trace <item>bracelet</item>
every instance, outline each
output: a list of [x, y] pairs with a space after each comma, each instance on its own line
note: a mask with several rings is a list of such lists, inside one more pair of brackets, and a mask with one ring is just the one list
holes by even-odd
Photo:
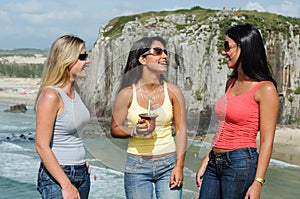
[[135, 126], [133, 129], [133, 130], [130, 135], [132, 137], [137, 136], [137, 130]]
[[265, 179], [257, 177], [255, 177], [254, 181], [256, 181], [260, 183], [262, 185], [266, 184], [265, 183]]

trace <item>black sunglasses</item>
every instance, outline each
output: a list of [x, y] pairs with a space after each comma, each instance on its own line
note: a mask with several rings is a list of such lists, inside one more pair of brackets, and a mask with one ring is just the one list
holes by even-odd
[[239, 46], [239, 45], [235, 43], [236, 44], [232, 44], [230, 45], [228, 41], [224, 41], [223, 45], [224, 49], [225, 53], [226, 52], [230, 51], [231, 48]]
[[84, 61], [85, 61], [88, 56], [88, 54], [86, 53], [82, 54], [80, 54], [78, 58], [79, 60]]
[[166, 53], [164, 54], [168, 55], [168, 51], [165, 49], [160, 48], [158, 47], [154, 47], [156, 48], [151, 48], [150, 50], [143, 54], [143, 56], [149, 55], [150, 54], [154, 56], [159, 56], [163, 54], [161, 53]]

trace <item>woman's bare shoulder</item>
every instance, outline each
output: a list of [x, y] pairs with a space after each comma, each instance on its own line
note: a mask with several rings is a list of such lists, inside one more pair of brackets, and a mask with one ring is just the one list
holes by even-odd
[[119, 91], [118, 96], [117, 94], [117, 98], [124, 100], [126, 100], [126, 101], [132, 97], [133, 93], [133, 87], [131, 86], [127, 86], [129, 87], [126, 87]]
[[273, 99], [278, 98], [278, 93], [276, 88], [274, 84], [270, 81], [264, 81], [257, 90], [255, 94], [255, 97], [256, 101], [260, 101], [266, 99]]
[[58, 93], [54, 88], [48, 87], [46, 89], [45, 87], [42, 91], [40, 96], [40, 100], [58, 101], [60, 97]]

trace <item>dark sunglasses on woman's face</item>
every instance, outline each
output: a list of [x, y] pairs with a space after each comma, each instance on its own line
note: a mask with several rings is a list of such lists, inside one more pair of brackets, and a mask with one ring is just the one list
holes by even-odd
[[85, 54], [80, 54], [78, 58], [79, 60], [83, 61], [87, 59], [88, 55], [87, 53], [83, 53]]
[[162, 55], [163, 51], [166, 55], [168, 55], [168, 51], [165, 49], [164, 49], [158, 47], [154, 47], [156, 48], [151, 48], [150, 50], [143, 54], [143, 56], [149, 55], [150, 54], [154, 56], [158, 56]]
[[230, 51], [230, 49], [238, 46], [239, 45], [235, 43], [230, 45], [228, 41], [225, 40], [223, 44], [224, 50], [226, 52]]

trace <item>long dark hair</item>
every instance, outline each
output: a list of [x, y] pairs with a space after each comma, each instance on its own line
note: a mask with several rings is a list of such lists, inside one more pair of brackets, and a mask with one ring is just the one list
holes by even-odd
[[[130, 86], [134, 83], [136, 83], [140, 79], [142, 75], [143, 67], [141, 67], [141, 63], [139, 61], [140, 56], [141, 56], [145, 53], [151, 49], [151, 46], [154, 41], [158, 41], [162, 43], [165, 47], [167, 43], [163, 38], [162, 38], [158, 36], [153, 36], [155, 37], [144, 37], [136, 41], [132, 46], [130, 50], [125, 68], [123, 74], [121, 78], [121, 82], [119, 87], [119, 91], [126, 87]], [[166, 80], [166, 79], [162, 74], [161, 76], [161, 80]]]
[[237, 71], [237, 67], [241, 62], [242, 64], [241, 66], [244, 73], [250, 78], [259, 81], [267, 80], [272, 81], [277, 89], [277, 85], [275, 79], [273, 78], [271, 70], [267, 61], [266, 53], [261, 35], [258, 29], [253, 25], [246, 23], [247, 24], [237, 25], [230, 28], [226, 31], [226, 35], [236, 42], [239, 46], [241, 50], [240, 56], [239, 57], [235, 68], [230, 76], [229, 82], [233, 78], [237, 78], [238, 74]]

